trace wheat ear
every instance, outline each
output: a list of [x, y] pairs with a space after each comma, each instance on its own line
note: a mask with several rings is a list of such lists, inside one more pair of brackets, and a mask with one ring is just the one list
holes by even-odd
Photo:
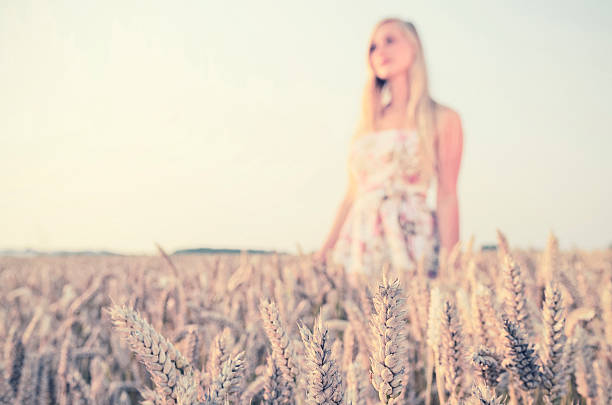
[[228, 401], [234, 401], [244, 387], [244, 370], [246, 366], [244, 359], [245, 354], [242, 350], [234, 356], [230, 356], [223, 365], [221, 373], [213, 379], [211, 386], [208, 400], [214, 403]]
[[[260, 303], [260, 313], [263, 320], [263, 325], [272, 349], [271, 357], [279, 371], [282, 378], [283, 388], [279, 388], [283, 395], [283, 403], [289, 402], [291, 397], [291, 393], [295, 391], [297, 378], [297, 367], [294, 362], [294, 354], [291, 346], [291, 342], [283, 326], [277, 306], [274, 301], [262, 300]], [[281, 379], [277, 382], [281, 383]]]
[[308, 328], [303, 325], [298, 325], [300, 334], [305, 348], [305, 355], [307, 374], [307, 402], [312, 405], [325, 404], [325, 405], [342, 404], [344, 395], [341, 377], [336, 361], [332, 356], [330, 343], [327, 327], [323, 324], [320, 313], [315, 320], [312, 334]]
[[234, 343], [232, 338], [231, 331], [228, 327], [226, 327], [213, 338], [213, 342], [210, 351], [206, 370], [206, 374], [204, 377], [204, 383], [208, 384], [212, 383], [213, 378], [221, 374], [225, 362], [229, 359], [231, 350]]
[[505, 305], [506, 313], [511, 321], [516, 322], [527, 335], [527, 337], [531, 337], [533, 332], [527, 305], [524, 282], [520, 266], [516, 262], [512, 256], [505, 254], [503, 266], [505, 279], [506, 299]]
[[198, 387], [196, 381], [193, 376], [187, 375], [183, 375], [178, 378], [175, 390], [177, 395], [177, 405], [200, 405], [197, 397], [198, 391]]
[[461, 397], [462, 384], [463, 376], [462, 372], [463, 368], [463, 348], [462, 335], [456, 307], [452, 301], [446, 300], [444, 306], [441, 316], [441, 324], [440, 359], [441, 371], [444, 376], [446, 390], [450, 393], [449, 400], [451, 404], [458, 404]]
[[150, 373], [160, 393], [164, 395], [174, 403], [177, 399], [176, 386], [179, 376], [193, 376], [193, 369], [184, 356], [164, 337], [155, 330], [147, 321], [143, 320], [137, 312], [125, 306], [115, 305], [108, 310], [115, 328], [129, 344], [132, 350], [142, 362]]
[[487, 387], [486, 385], [479, 384], [473, 386], [471, 398], [468, 401], [466, 405], [500, 405], [504, 404], [502, 398], [496, 396], [494, 390]]
[[483, 383], [490, 387], [495, 388], [498, 384], [500, 375], [503, 371], [501, 367], [501, 358], [492, 350], [483, 346], [472, 356], [472, 363], [478, 371]]
[[402, 296], [399, 280], [395, 279], [391, 284], [384, 274], [382, 281], [378, 286], [378, 290], [373, 298], [375, 311], [370, 322], [372, 333], [371, 360], [372, 383], [379, 394], [379, 399], [386, 404], [394, 403], [402, 391], [406, 363], [404, 357], [406, 351], [405, 336], [405, 317], [404, 304], [405, 300]]
[[522, 331], [516, 323], [506, 317], [504, 320], [504, 327], [507, 351], [504, 363], [519, 383], [519, 387], [524, 391], [529, 391], [537, 389], [540, 385], [541, 379], [541, 373], [539, 365], [539, 359], [532, 346], [528, 341], [524, 331]]
[[552, 402], [566, 395], [567, 375], [566, 368], [564, 362], [564, 354], [567, 338], [565, 334], [565, 316], [560, 289], [555, 285], [547, 285], [545, 292], [545, 301], [543, 309], [544, 331], [544, 346], [542, 384], [546, 391], [547, 396]]
[[268, 355], [266, 359], [266, 368], [263, 399], [266, 405], [276, 405], [287, 404], [290, 400], [290, 396], [287, 395], [285, 384], [286, 384], [280, 371], [273, 359], [271, 355]]

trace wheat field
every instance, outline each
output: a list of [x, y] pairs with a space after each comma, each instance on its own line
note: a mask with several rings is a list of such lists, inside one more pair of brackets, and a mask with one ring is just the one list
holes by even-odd
[[560, 251], [556, 237], [550, 233], [545, 251], [514, 249], [499, 230], [496, 251], [473, 251], [473, 239], [442, 257], [438, 279], [429, 279], [421, 267], [395, 271], [386, 266], [369, 276], [345, 273], [341, 267], [315, 265], [310, 255], [174, 255], [136, 256], [0, 258], [0, 340], [4, 349], [0, 369], [0, 404], [182, 404], [450, 404], [612, 404], [612, 251]]

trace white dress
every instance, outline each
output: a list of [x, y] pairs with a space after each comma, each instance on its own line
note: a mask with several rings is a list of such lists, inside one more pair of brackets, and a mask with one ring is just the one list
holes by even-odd
[[435, 182], [428, 183], [421, 178], [418, 154], [419, 142], [416, 130], [387, 129], [369, 133], [357, 138], [351, 145], [349, 156], [349, 167], [357, 182], [357, 195], [353, 204], [340, 231], [339, 237], [331, 253], [332, 262], [343, 265], [347, 272], [360, 272], [368, 274], [377, 274], [386, 262], [394, 269], [403, 270], [415, 269], [419, 260], [423, 256], [426, 271], [430, 277], [436, 276], [438, 265], [439, 241], [436, 213], [432, 207], [430, 190]]

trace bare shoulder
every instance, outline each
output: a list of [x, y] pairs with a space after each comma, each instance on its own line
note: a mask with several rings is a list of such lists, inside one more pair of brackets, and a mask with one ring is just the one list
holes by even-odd
[[463, 148], [463, 131], [460, 116], [456, 111], [449, 107], [438, 104], [436, 110], [436, 122], [437, 146], [438, 156], [441, 161], [448, 162], [460, 162]]
[[438, 135], [444, 138], [446, 137], [461, 136], [462, 129], [461, 126], [461, 119], [458, 113], [453, 109], [447, 106], [440, 104], [438, 104], [436, 108], [436, 127]]
[[460, 117], [458, 113], [449, 107], [438, 104], [436, 110], [437, 156], [438, 154], [439, 183], [438, 187], [440, 195], [453, 195], [456, 191], [456, 186], [462, 157], [463, 143], [463, 134]]

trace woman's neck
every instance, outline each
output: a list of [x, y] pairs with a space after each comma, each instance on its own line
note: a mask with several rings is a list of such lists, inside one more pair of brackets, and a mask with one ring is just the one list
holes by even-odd
[[391, 101], [389, 107], [394, 110], [402, 110], [407, 107], [410, 95], [410, 84], [408, 75], [404, 74], [400, 74], [388, 79], [388, 84], [391, 96]]

